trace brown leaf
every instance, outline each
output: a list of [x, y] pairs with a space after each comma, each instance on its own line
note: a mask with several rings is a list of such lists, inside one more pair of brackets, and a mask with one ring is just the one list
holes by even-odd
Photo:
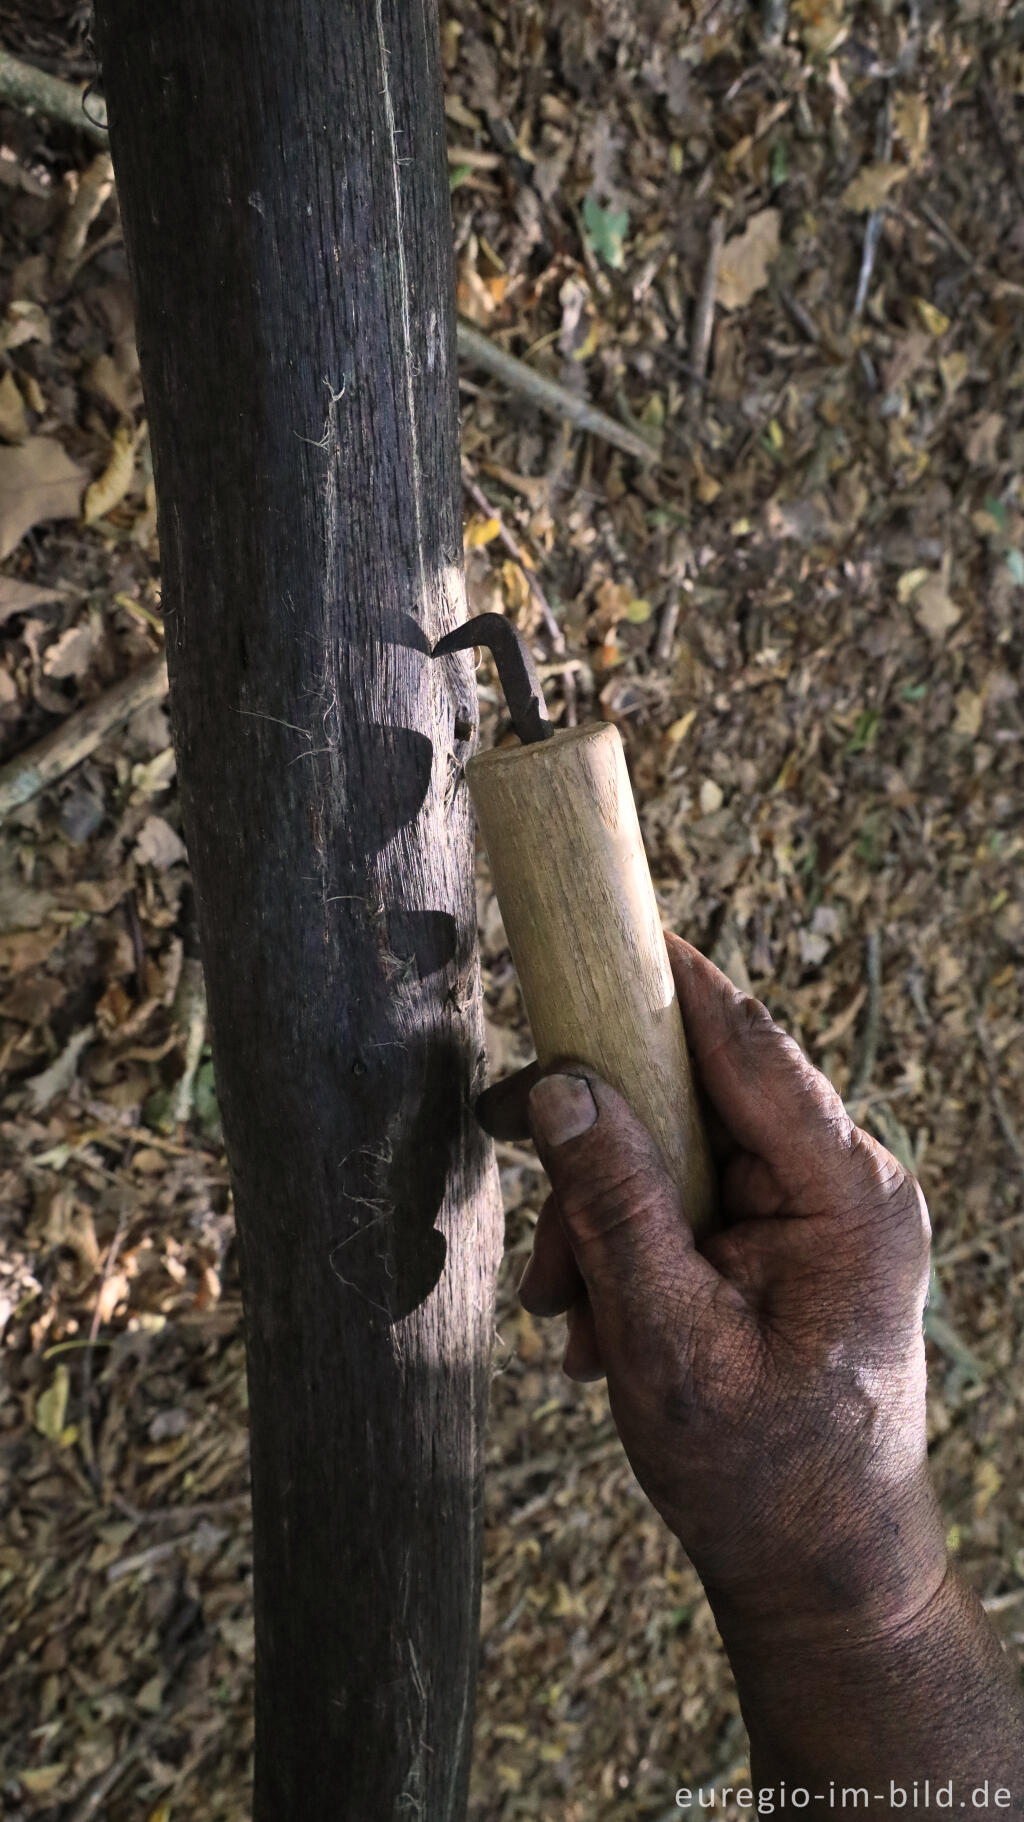
[[864, 168], [847, 186], [842, 195], [841, 201], [845, 208], [854, 212], [869, 212], [880, 208], [891, 190], [908, 176], [908, 167], [902, 164], [890, 163], [878, 163]]
[[914, 599], [914, 612], [917, 622], [934, 639], [941, 641], [961, 617], [960, 610], [949, 596], [945, 582], [940, 575], [933, 575], [917, 589]]
[[995, 412], [986, 412], [981, 414], [974, 423], [966, 441], [965, 451], [968, 462], [973, 466], [989, 470], [998, 464], [997, 446], [1006, 421], [1002, 414]]
[[0, 379], [0, 436], [6, 443], [19, 444], [27, 439], [30, 429], [23, 397], [12, 372], [6, 371]]
[[765, 209], [752, 216], [743, 232], [726, 243], [720, 258], [717, 279], [717, 302], [727, 310], [743, 308], [767, 283], [769, 267], [779, 252], [780, 213], [775, 209]]
[[147, 818], [143, 824], [133, 851], [135, 859], [142, 864], [149, 864], [160, 871], [186, 859], [185, 844], [166, 820], [155, 815]]
[[106, 467], [101, 474], [86, 490], [83, 502], [83, 523], [88, 525], [102, 518], [122, 501], [130, 489], [133, 477], [136, 437], [134, 426], [129, 422], [123, 422], [114, 433]]
[[18, 448], [0, 449], [0, 559], [9, 555], [27, 531], [37, 524], [50, 520], [77, 518], [85, 476], [83, 468], [68, 456], [56, 438], [34, 435]]
[[43, 669], [47, 675], [60, 679], [84, 675], [88, 671], [100, 637], [100, 626], [88, 620], [83, 623], [67, 629], [48, 647], [43, 660]]
[[0, 576], [0, 626], [9, 618], [61, 597], [64, 591], [58, 586], [46, 587], [28, 583], [12, 577]]
[[36, 301], [15, 298], [9, 305], [5, 316], [0, 325], [0, 348], [7, 351], [29, 342], [38, 341], [49, 347], [52, 341], [50, 326], [46, 313]]

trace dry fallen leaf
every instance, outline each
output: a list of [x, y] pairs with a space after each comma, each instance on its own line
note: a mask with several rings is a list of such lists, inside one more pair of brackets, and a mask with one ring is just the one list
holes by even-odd
[[775, 209], [765, 209], [752, 216], [743, 232], [726, 243], [719, 262], [717, 285], [717, 302], [724, 308], [730, 310], [744, 307], [767, 283], [769, 267], [779, 252], [780, 213]]
[[129, 415], [133, 403], [127, 379], [111, 356], [103, 351], [83, 370], [82, 383], [85, 390], [107, 403], [124, 419]]
[[0, 437], [7, 443], [20, 444], [28, 438], [30, 428], [23, 397], [12, 372], [6, 371], [0, 379]]
[[56, 1367], [50, 1386], [37, 1397], [35, 1412], [35, 1428], [50, 1441], [59, 1442], [64, 1431], [70, 1387], [70, 1378], [67, 1366], [62, 1363]]
[[912, 166], [918, 169], [923, 161], [927, 148], [929, 125], [929, 106], [922, 94], [915, 92], [897, 97], [893, 102], [892, 119], [894, 133], [906, 147]]
[[939, 357], [938, 366], [947, 394], [950, 398], [967, 377], [969, 363], [967, 354], [958, 350]]
[[95, 1029], [93, 1025], [89, 1025], [71, 1037], [63, 1050], [48, 1068], [25, 1083], [33, 1109], [37, 1113], [44, 1111], [58, 1096], [67, 1092], [75, 1079], [80, 1055], [93, 1039]]
[[14, 299], [9, 305], [5, 316], [0, 326], [0, 348], [7, 351], [27, 343], [37, 341], [47, 346], [51, 345], [52, 339], [49, 322], [45, 312], [38, 303], [29, 299]]
[[863, 169], [847, 186], [842, 195], [841, 201], [844, 207], [853, 212], [869, 212], [880, 208], [891, 190], [909, 175], [907, 166], [894, 163], [877, 163]]
[[30, 1796], [51, 1796], [67, 1772], [67, 1766], [64, 1761], [44, 1766], [20, 1771], [17, 1775], [17, 1781]]
[[920, 321], [929, 335], [937, 338], [946, 333], [950, 326], [950, 318], [927, 299], [919, 296], [914, 298], [914, 305]]
[[501, 530], [500, 520], [495, 517], [487, 518], [475, 516], [468, 523], [465, 530], [464, 541], [466, 551], [484, 547], [500, 536]]
[[12, 577], [0, 576], [0, 625], [17, 614], [28, 612], [34, 608], [61, 597], [63, 592], [59, 586], [46, 587], [28, 583]]
[[147, 818], [143, 824], [133, 851], [135, 860], [141, 864], [148, 864], [160, 870], [164, 870], [186, 858], [186, 849], [181, 839], [165, 819], [155, 815]]
[[961, 616], [959, 609], [949, 596], [945, 583], [940, 575], [933, 575], [916, 590], [914, 598], [914, 616], [920, 626], [934, 639], [939, 640], [958, 622]]
[[965, 444], [966, 457], [971, 466], [987, 469], [995, 467], [998, 461], [997, 446], [1006, 422], [1004, 416], [997, 412], [984, 412], [975, 419]]
[[48, 647], [43, 660], [43, 670], [49, 676], [60, 679], [84, 675], [88, 670], [102, 635], [102, 625], [94, 621], [88, 620], [81, 624], [67, 629]]
[[19, 447], [0, 450], [0, 559], [9, 555], [29, 529], [46, 520], [77, 518], [85, 476], [83, 468], [69, 457], [55, 437], [33, 436]]
[[801, 34], [805, 48], [813, 55], [827, 56], [837, 49], [846, 37], [849, 28], [844, 16], [843, 0], [797, 0], [794, 10], [802, 24]]
[[953, 727], [954, 733], [970, 740], [976, 739], [980, 731], [984, 710], [984, 698], [982, 693], [965, 688], [956, 693], [954, 704], [956, 712]]
[[114, 433], [107, 465], [101, 474], [86, 490], [82, 504], [83, 523], [87, 525], [96, 522], [120, 504], [130, 489], [134, 471], [136, 432], [131, 422], [122, 422]]

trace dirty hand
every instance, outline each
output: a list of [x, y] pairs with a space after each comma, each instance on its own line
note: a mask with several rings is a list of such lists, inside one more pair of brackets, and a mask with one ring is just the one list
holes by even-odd
[[928, 1278], [929, 1221], [920, 1188], [898, 1161], [850, 1121], [839, 1096], [768, 1014], [687, 944], [669, 937], [669, 951], [691, 1052], [706, 1099], [720, 1176], [721, 1229], [695, 1248], [678, 1194], [648, 1133], [618, 1093], [576, 1063], [540, 1078], [535, 1067], [487, 1091], [477, 1109], [495, 1137], [532, 1136], [551, 1182], [519, 1296], [535, 1315], [569, 1314], [565, 1370], [577, 1380], [606, 1375], [612, 1412], [637, 1478], [695, 1562], [723, 1629], [782, 1640], [869, 1637], [914, 1620], [943, 1584], [947, 1554], [926, 1462], [922, 1317]]

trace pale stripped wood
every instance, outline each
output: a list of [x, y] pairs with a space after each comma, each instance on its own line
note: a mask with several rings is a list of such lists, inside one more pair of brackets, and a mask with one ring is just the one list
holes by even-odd
[[620, 736], [611, 724], [557, 731], [546, 743], [490, 750], [467, 763], [467, 779], [488, 853], [492, 876], [542, 1066], [572, 1057], [590, 1066], [625, 1096], [655, 1138], [681, 1193], [685, 1212], [696, 1232], [708, 1228], [714, 1215], [714, 1181], [679, 1010]]

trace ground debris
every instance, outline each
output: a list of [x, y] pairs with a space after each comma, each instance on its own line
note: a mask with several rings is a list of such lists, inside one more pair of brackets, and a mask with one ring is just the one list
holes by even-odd
[[[443, 21], [459, 304], [470, 326], [626, 427], [621, 449], [557, 421], [477, 367], [462, 368], [464, 455], [473, 486], [466, 569], [474, 610], [504, 609], [534, 641], [554, 720], [609, 718], [623, 732], [662, 913], [790, 1026], [876, 1134], [914, 1159], [933, 1209], [942, 1333], [928, 1395], [933, 1461], [959, 1559], [1019, 1655], [1021, 1441], [1012, 1374], [1024, 1351], [1024, 1262], [1019, 1117], [1024, 1080], [1022, 607], [1024, 599], [1024, 250], [1019, 218], [1019, 66], [1002, 5], [943, 10], [911, 32], [908, 10], [875, 4], [643, 9], [608, 0], [492, 8], [451, 0]], [[7, 1627], [0, 1782], [26, 1817], [240, 1821], [248, 1814], [252, 1657], [244, 1363], [231, 1213], [162, 687], [158, 549], [126, 270], [105, 170], [80, 136], [4, 108], [0, 415], [0, 762], [31, 748], [135, 674], [160, 679], [144, 706], [9, 815], [0, 838], [0, 1575]], [[530, 1152], [509, 1144], [498, 1157], [509, 1217], [489, 1439], [482, 1655], [473, 1812], [476, 1822], [636, 1822], [669, 1813], [679, 1785], [740, 1779], [745, 1748], [727, 1667], [696, 1577], [633, 1484], [602, 1391], [561, 1377], [559, 1325], [534, 1323], [514, 1298], [545, 1188]], [[482, 864], [478, 899], [492, 1069], [514, 1069], [530, 1052], [505, 933]], [[91, 67], [68, 33], [71, 6], [55, 0], [32, 30], [9, 8], [4, 42], [79, 81]], [[3, 491], [43, 447], [63, 492]], [[483, 674], [483, 743], [503, 732]]]

